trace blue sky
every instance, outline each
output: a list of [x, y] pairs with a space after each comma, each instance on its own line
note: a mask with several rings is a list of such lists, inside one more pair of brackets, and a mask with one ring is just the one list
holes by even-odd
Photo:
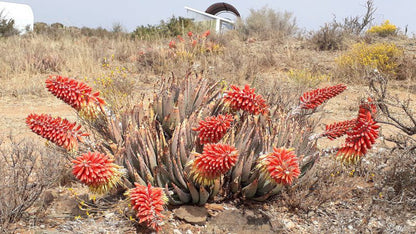
[[[121, 23], [128, 31], [132, 31], [137, 25], [157, 24], [163, 19], [167, 19], [173, 15], [178, 16], [186, 16], [185, 6], [204, 11], [211, 4], [220, 1], [188, 0], [121, 0], [117, 1], [103, 0], [8, 0], [8, 2], [23, 3], [30, 5], [34, 12], [35, 22], [44, 22], [49, 23], [60, 22], [68, 26], [79, 26], [96, 27], [100, 26], [105, 28], [110, 29], [114, 23]], [[317, 29], [326, 22], [331, 21], [334, 16], [338, 19], [348, 16], [363, 15], [365, 10], [365, 0], [250, 0], [229, 0], [225, 1], [235, 6], [239, 11], [244, 19], [248, 14], [251, 8], [258, 9], [266, 5], [278, 11], [285, 11], [293, 12], [299, 27], [307, 29]], [[387, 19], [403, 29], [407, 24], [410, 32], [416, 32], [416, 0], [374, 0], [377, 9], [375, 22], [379, 23]]]

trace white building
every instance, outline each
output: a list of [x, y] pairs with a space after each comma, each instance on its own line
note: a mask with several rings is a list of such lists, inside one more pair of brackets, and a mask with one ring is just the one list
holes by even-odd
[[25, 33], [27, 28], [28, 28], [33, 31], [34, 17], [33, 12], [30, 6], [25, 4], [19, 4], [7, 2], [1, 2], [0, 0], [0, 10], [1, 16], [7, 19], [13, 19], [14, 21], [14, 27], [22, 33]]

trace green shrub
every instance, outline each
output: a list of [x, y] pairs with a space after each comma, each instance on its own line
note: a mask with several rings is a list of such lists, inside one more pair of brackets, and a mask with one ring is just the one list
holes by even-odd
[[135, 37], [142, 39], [160, 38], [173, 37], [178, 35], [182, 35], [193, 29], [195, 25], [192, 20], [187, 18], [181, 17], [175, 17], [173, 16], [166, 22], [162, 20], [159, 25], [155, 25], [139, 26], [136, 28], [132, 34]]
[[7, 37], [19, 34], [19, 32], [14, 26], [15, 21], [12, 19], [6, 19], [4, 16], [3, 11], [0, 11], [0, 37]]

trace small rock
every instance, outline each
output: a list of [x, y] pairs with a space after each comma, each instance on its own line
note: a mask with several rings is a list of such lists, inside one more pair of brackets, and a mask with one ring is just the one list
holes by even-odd
[[205, 204], [205, 208], [207, 208], [209, 210], [223, 211], [224, 209], [223, 205], [219, 204], [207, 204], [209, 203]]
[[416, 219], [410, 219], [405, 222], [409, 225], [409, 226], [414, 227], [416, 226]]
[[43, 206], [44, 208], [49, 207], [50, 204], [55, 200], [55, 196], [51, 193], [53, 192], [47, 191], [44, 193], [43, 202]]
[[205, 224], [206, 220], [207, 220], [208, 212], [206, 208], [205, 207], [191, 206], [187, 205], [189, 206], [181, 206], [180, 208], [176, 209], [173, 211], [176, 216], [177, 217], [184, 220], [189, 223], [194, 224], [201, 225]]
[[42, 224], [41, 226], [40, 224], [40, 228], [43, 229], [46, 227], [46, 226]]
[[111, 212], [107, 213], [103, 216], [107, 219], [111, 219], [115, 214]]
[[190, 230], [188, 230], [187, 229], [186, 234], [192, 234], [194, 233]]
[[254, 211], [250, 210], [245, 210], [246, 217], [247, 216], [253, 216], [254, 218], [255, 214]]
[[290, 220], [286, 222], [285, 223], [286, 228], [290, 230], [291, 229], [295, 228], [295, 224], [291, 221]]
[[177, 229], [173, 229], [173, 233], [176, 234], [182, 234], [182, 232], [181, 231]]
[[348, 225], [348, 229], [352, 230], [353, 228], [353, 226], [352, 225]]

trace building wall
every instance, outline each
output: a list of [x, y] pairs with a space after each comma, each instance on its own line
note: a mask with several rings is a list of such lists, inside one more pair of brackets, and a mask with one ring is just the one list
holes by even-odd
[[14, 19], [15, 23], [15, 28], [19, 30], [22, 34], [26, 32], [26, 28], [29, 27], [31, 31], [32, 29], [33, 31], [34, 17], [33, 12], [30, 6], [25, 4], [20, 4], [5, 2], [0, 2], [0, 12], [2, 12], [2, 17], [4, 17], [8, 19]]

